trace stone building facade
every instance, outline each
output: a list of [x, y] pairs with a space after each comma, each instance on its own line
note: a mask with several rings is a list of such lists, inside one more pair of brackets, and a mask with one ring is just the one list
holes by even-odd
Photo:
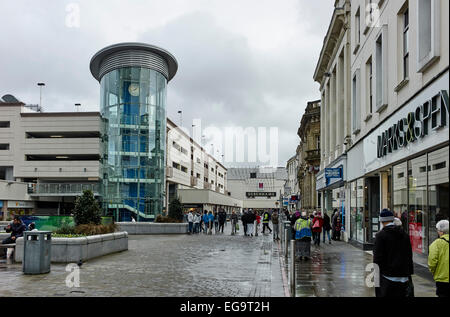
[[299, 154], [298, 183], [300, 195], [300, 209], [312, 212], [312, 211], [320, 207], [320, 200], [316, 188], [316, 175], [320, 169], [320, 100], [308, 102], [305, 112], [301, 120], [300, 126], [298, 130], [298, 135], [301, 140], [298, 150]]

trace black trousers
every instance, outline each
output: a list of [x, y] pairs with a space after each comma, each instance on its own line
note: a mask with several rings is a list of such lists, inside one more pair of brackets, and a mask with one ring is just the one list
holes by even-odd
[[381, 275], [380, 278], [380, 287], [375, 288], [376, 297], [407, 297], [407, 291], [408, 283], [396, 282], [386, 279], [385, 277]]
[[243, 223], [244, 230], [244, 234], [247, 235], [247, 223]]
[[449, 297], [449, 283], [443, 282], [436, 282], [436, 295], [439, 297]]
[[223, 234], [224, 226], [224, 222], [219, 222], [219, 232], [220, 230]]
[[265, 233], [265, 229], [267, 226], [267, 228], [271, 233], [272, 231], [273, 230], [269, 227], [269, 223], [263, 223], [263, 228], [262, 232]]

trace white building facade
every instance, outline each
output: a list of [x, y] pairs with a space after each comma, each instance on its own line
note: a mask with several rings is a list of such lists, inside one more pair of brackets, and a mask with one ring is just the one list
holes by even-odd
[[[25, 215], [70, 215], [76, 197], [86, 189], [91, 189], [97, 197], [101, 198], [99, 182], [101, 138], [100, 127], [101, 120], [99, 112], [73, 112], [55, 113], [37, 112], [21, 102], [7, 102], [0, 100], [0, 219], [12, 214]], [[228, 206], [240, 207], [240, 204], [227, 195], [227, 169], [184, 132], [168, 119], [167, 123], [166, 190], [166, 212], [170, 198], [181, 198], [177, 190], [182, 189], [185, 200], [193, 202], [189, 190], [201, 190], [212, 191], [216, 194], [207, 202], [211, 209]]]
[[347, 185], [347, 195], [350, 199], [350, 238], [361, 243], [373, 243], [376, 234], [380, 229], [378, 218], [379, 211], [385, 208], [391, 209], [402, 220], [405, 231], [409, 233], [416, 261], [426, 262], [428, 247], [436, 238], [435, 223], [441, 219], [448, 219], [449, 205], [449, 138], [448, 119], [449, 55], [449, 2], [445, 0], [423, 0], [375, 1], [369, 8], [367, 0], [352, 0], [351, 5], [351, 107], [351, 148], [348, 152], [348, 171], [346, 175]]
[[279, 167], [275, 169], [271, 168], [228, 168], [228, 189], [231, 197], [242, 201], [242, 207], [245, 209], [251, 209], [261, 211], [276, 209], [281, 207], [283, 196], [284, 198], [284, 190], [287, 178], [287, 173], [285, 167]]

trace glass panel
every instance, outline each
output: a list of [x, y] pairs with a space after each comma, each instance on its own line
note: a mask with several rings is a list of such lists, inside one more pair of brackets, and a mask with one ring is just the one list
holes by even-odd
[[350, 231], [350, 238], [356, 240], [357, 236], [356, 228], [357, 218], [357, 185], [356, 181], [351, 183], [350, 188], [351, 192], [350, 199], [350, 210], [351, 214], [350, 225], [351, 226]]
[[356, 219], [356, 225], [357, 241], [364, 243], [365, 241], [365, 229], [364, 231], [366, 218], [365, 212], [365, 208], [364, 193], [365, 188], [364, 183], [364, 179], [358, 179], [357, 182], [357, 194], [356, 198], [357, 202], [356, 201], [357, 206]]
[[449, 219], [449, 146], [431, 153], [428, 156], [428, 164], [429, 214], [429, 239], [428, 244], [431, 244], [438, 236], [436, 229], [437, 222], [444, 219]]
[[424, 243], [427, 220], [426, 208], [427, 204], [426, 194], [427, 188], [427, 155], [422, 156], [408, 162], [409, 196], [409, 215], [408, 219], [409, 227], [409, 233], [413, 250], [413, 252], [421, 254], [426, 253], [427, 245]]
[[408, 223], [407, 213], [408, 208], [407, 185], [408, 185], [407, 180], [408, 180], [407, 173], [407, 162], [403, 163], [393, 167], [393, 207], [394, 215], [402, 221], [403, 228], [407, 233]]
[[147, 221], [161, 213], [164, 199], [164, 178], [166, 113], [165, 104], [166, 86], [167, 82], [164, 76], [153, 70], [135, 67], [114, 70], [103, 77], [101, 83], [102, 90], [101, 109], [103, 125], [101, 129], [103, 132], [101, 173], [103, 186], [103, 196], [105, 209], [113, 209], [117, 220], [120, 216], [126, 221], [133, 217], [137, 220]]

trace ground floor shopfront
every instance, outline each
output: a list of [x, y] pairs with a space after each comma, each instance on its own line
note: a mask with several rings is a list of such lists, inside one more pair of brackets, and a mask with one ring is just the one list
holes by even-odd
[[375, 236], [380, 229], [379, 216], [380, 209], [389, 208], [402, 222], [403, 229], [409, 234], [416, 262], [425, 264], [429, 245], [438, 237], [435, 227], [438, 220], [449, 218], [449, 152], [448, 101], [448, 71], [414, 97], [381, 124], [348, 152], [348, 165], [352, 166], [347, 175], [347, 191], [349, 199], [350, 221], [349, 239], [362, 244], [374, 242]]

